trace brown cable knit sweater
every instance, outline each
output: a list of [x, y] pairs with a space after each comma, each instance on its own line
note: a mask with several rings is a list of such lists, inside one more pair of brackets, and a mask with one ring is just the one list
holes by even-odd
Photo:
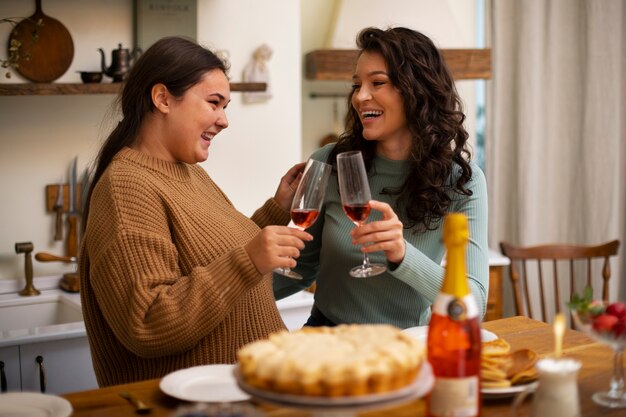
[[126, 148], [119, 152], [97, 184], [92, 195], [88, 222], [80, 253], [81, 300], [98, 385], [104, 386], [161, 377], [174, 370], [203, 364], [235, 362], [238, 347], [285, 328], [274, 302], [270, 276], [259, 275], [243, 247], [266, 224], [288, 224], [289, 215], [271, 199], [249, 219], [238, 211], [199, 165], [166, 162]]

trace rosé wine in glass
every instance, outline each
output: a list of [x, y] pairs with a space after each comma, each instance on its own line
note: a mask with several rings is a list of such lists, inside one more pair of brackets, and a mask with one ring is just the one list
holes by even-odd
[[294, 224], [301, 229], [305, 229], [311, 226], [315, 221], [319, 215], [319, 210], [315, 209], [291, 209], [291, 219]]
[[[364, 162], [360, 151], [350, 151], [337, 154], [338, 181], [343, 210], [353, 223], [358, 227], [364, 224], [368, 217], [371, 210], [369, 202], [371, 199], [371, 194]], [[349, 273], [352, 277], [359, 278], [365, 278], [379, 275], [388, 270], [384, 264], [374, 263], [370, 263], [369, 258], [367, 253], [363, 253], [363, 260], [362, 264], [351, 269]]]
[[[329, 177], [332, 169], [331, 165], [313, 159], [309, 159], [304, 170], [302, 177], [293, 197], [290, 213], [291, 219], [296, 228], [303, 230], [314, 224], [318, 217], [322, 206]], [[302, 279], [303, 277], [298, 273], [287, 267], [285, 268], [276, 268], [274, 272], [293, 279]]]

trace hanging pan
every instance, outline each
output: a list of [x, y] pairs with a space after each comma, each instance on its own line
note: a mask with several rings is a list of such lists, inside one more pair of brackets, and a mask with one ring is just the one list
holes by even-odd
[[71, 35], [65, 26], [57, 20], [43, 13], [40, 0], [36, 0], [36, 12], [31, 16], [23, 20], [15, 26], [9, 37], [9, 47], [16, 42], [20, 43], [19, 51], [20, 57], [15, 70], [24, 77], [33, 82], [51, 82], [57, 79], [67, 71], [73, 59], [74, 47]]

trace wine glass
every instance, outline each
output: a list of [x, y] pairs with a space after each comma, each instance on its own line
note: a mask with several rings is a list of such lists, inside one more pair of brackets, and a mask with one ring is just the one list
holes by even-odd
[[[624, 375], [622, 361], [623, 352], [626, 345], [626, 326], [613, 318], [611, 304], [600, 301], [595, 301], [590, 304], [590, 308], [583, 311], [572, 310], [572, 316], [577, 327], [594, 339], [602, 343], [609, 345], [614, 351], [613, 360], [613, 373], [611, 378], [609, 391], [596, 392], [592, 396], [593, 401], [601, 405], [611, 408], [626, 408], [626, 396], [624, 392]], [[625, 305], [618, 302], [617, 304]]]
[[[292, 201], [290, 212], [291, 219], [296, 228], [303, 230], [311, 226], [318, 218], [323, 201], [329, 177], [332, 169], [331, 165], [313, 159], [309, 159], [305, 167], [303, 174]], [[302, 279], [303, 276], [287, 267], [275, 269], [274, 272], [295, 279]]]
[[[350, 151], [337, 154], [338, 180], [343, 210], [353, 223], [358, 227], [365, 223], [369, 215], [371, 208], [369, 203], [371, 196], [367, 175], [361, 152], [359, 151]], [[384, 264], [370, 263], [368, 253], [363, 253], [363, 263], [359, 266], [355, 267], [350, 270], [350, 276], [358, 278], [364, 278], [378, 275], [388, 270]]]

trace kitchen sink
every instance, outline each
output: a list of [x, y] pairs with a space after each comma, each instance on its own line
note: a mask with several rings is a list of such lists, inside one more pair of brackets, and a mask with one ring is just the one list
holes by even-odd
[[52, 293], [35, 296], [23, 297], [18, 296], [14, 297], [0, 299], [0, 334], [17, 330], [39, 328], [83, 321], [82, 311], [79, 303], [74, 299], [67, 295], [60, 293]]
[[[26, 343], [34, 343], [87, 336], [80, 303], [80, 294], [73, 294], [64, 292], [58, 289], [42, 290], [41, 295], [33, 296], [20, 296], [15, 293], [0, 294], [0, 347], [19, 345]], [[313, 294], [303, 291], [278, 301], [277, 306], [282, 317], [289, 330], [293, 330], [301, 328], [308, 318], [313, 301]]]

